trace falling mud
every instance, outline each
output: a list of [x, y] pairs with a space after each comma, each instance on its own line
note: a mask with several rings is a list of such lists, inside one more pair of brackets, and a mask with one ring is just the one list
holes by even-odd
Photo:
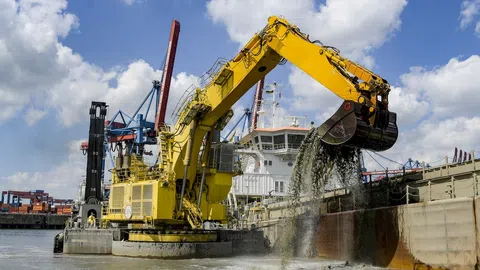
[[[321, 204], [324, 191], [326, 186], [334, 184], [337, 187], [348, 187], [354, 193], [364, 194], [357, 189], [362, 188], [361, 181], [360, 150], [354, 148], [342, 146], [334, 146], [323, 143], [319, 137], [316, 129], [312, 129], [307, 135], [300, 148], [292, 174], [290, 187], [289, 191], [291, 198], [288, 210], [288, 217], [286, 221], [286, 225], [281, 243], [280, 251], [282, 256], [281, 266], [283, 270], [287, 266], [289, 261], [295, 256], [306, 257], [310, 257], [315, 256], [315, 243], [314, 238], [316, 225], [320, 217]], [[307, 204], [302, 205], [301, 200], [302, 197], [311, 197]], [[295, 242], [300, 249], [295, 250]], [[358, 201], [362, 196], [356, 196]]]

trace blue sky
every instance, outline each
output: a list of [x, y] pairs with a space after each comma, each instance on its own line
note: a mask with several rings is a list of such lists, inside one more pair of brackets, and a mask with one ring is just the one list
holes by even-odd
[[[57, 192], [80, 179], [62, 179], [66, 177], [76, 178], [83, 168], [69, 174], [68, 166], [84, 162], [75, 152], [75, 141], [87, 138], [88, 130], [87, 108], [91, 99], [118, 96], [127, 90], [126, 101], [118, 102], [111, 110], [123, 109], [130, 112], [139, 104], [150, 87], [151, 77], [158, 76], [165, 53], [172, 19], [180, 20], [181, 30], [174, 71], [180, 88], [183, 81], [182, 73], [189, 78], [185, 85], [210, 68], [218, 57], [233, 58], [243, 42], [241, 34], [249, 36], [266, 24], [266, 17], [284, 11], [287, 19], [294, 23], [307, 11], [323, 17], [324, 25], [306, 25], [309, 19], [299, 20], [298, 24], [304, 32], [310, 30], [311, 37], [332, 41], [345, 55], [368, 66], [369, 62], [364, 57], [374, 60], [373, 71], [387, 79], [395, 88], [399, 97], [394, 107], [405, 113], [398, 116], [403, 122], [401, 129], [405, 133], [400, 143], [418, 141], [411, 145], [402, 144], [386, 154], [394, 160], [403, 161], [408, 157], [426, 160], [435, 160], [450, 153], [454, 146], [464, 147], [468, 150], [479, 150], [478, 140], [469, 137], [458, 142], [458, 136], [477, 131], [466, 123], [477, 123], [479, 114], [462, 105], [462, 99], [480, 99], [471, 95], [473, 85], [480, 79], [474, 78], [470, 84], [462, 80], [461, 86], [455, 85], [455, 78], [465, 79], [456, 70], [465, 70], [465, 74], [476, 74], [479, 60], [472, 58], [468, 64], [464, 61], [479, 54], [480, 39], [475, 31], [475, 24], [478, 20], [479, 1], [399, 1], [397, 6], [380, 8], [377, 1], [364, 1], [364, 7], [354, 14], [369, 13], [358, 17], [350, 15], [356, 7], [343, 13], [333, 9], [333, 1], [307, 1], [294, 10], [284, 1], [253, 4], [251, 0], [241, 4], [214, 0], [208, 1], [179, 0], [173, 1], [133, 1], [109, 0], [59, 1], [37, 1], [44, 18], [37, 18], [21, 10], [15, 12], [17, 28], [9, 32], [0, 26], [0, 41], [6, 41], [8, 51], [17, 58], [3, 60], [0, 47], [0, 66], [13, 63], [20, 74], [28, 76], [32, 90], [28, 91], [16, 81], [0, 84], [0, 103], [13, 109], [14, 113], [5, 112], [1, 122], [0, 140], [4, 142], [3, 170], [0, 174], [0, 188], [41, 189], [46, 183], [62, 182], [48, 186]], [[290, 65], [279, 67], [267, 76], [267, 80], [282, 82], [286, 96], [285, 106], [288, 111], [297, 114], [306, 114], [317, 122], [336, 105], [331, 93], [318, 93], [312, 98], [325, 98], [326, 103], [303, 111], [293, 104], [309, 98], [302, 89], [309, 82], [294, 72]], [[48, 29], [57, 34], [45, 39], [46, 48], [26, 49], [22, 54], [28, 64], [36, 61], [41, 69], [53, 71], [46, 75], [28, 70], [23, 58], [12, 51], [23, 42], [15, 33], [23, 33], [28, 18], [34, 23], [34, 32], [40, 33]], [[450, 142], [432, 143], [439, 136], [430, 132], [446, 128]], [[452, 107], [448, 107], [450, 114], [436, 109], [442, 107], [449, 89], [453, 92]], [[58, 60], [60, 50], [57, 44], [72, 50], [66, 64]], [[462, 13], [468, 3], [471, 7], [466, 27], [461, 27]], [[397, 26], [387, 18], [375, 21], [374, 17], [385, 17], [389, 11], [397, 21]], [[251, 90], [238, 105], [249, 106], [252, 94]], [[33, 33], [32, 43], [43, 44], [43, 38]], [[26, 115], [36, 115], [39, 119], [30, 124], [25, 119]], [[5, 93], [15, 93], [22, 102], [12, 101]], [[129, 78], [138, 83], [131, 87], [125, 82]], [[411, 67], [423, 67], [421, 71], [411, 72]], [[457, 57], [459, 63], [448, 64], [451, 59]], [[3, 19], [12, 19], [0, 13], [0, 25]], [[58, 59], [55, 65], [49, 65], [49, 59]], [[61, 117], [75, 119], [70, 123]], [[116, 104], [113, 98], [105, 102]], [[107, 79], [111, 71], [114, 79]], [[327, 6], [325, 10], [319, 8], [322, 4]], [[377, 165], [369, 161], [370, 168]], [[46, 27], [35, 29], [39, 24]], [[315, 90], [329, 92], [320, 88]]]

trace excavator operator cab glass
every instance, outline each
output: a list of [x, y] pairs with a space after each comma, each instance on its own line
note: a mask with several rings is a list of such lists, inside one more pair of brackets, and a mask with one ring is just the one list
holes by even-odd
[[235, 171], [234, 156], [234, 152], [237, 146], [233, 144], [223, 143], [214, 143], [211, 147], [209, 157], [209, 168], [213, 168], [217, 170], [217, 172], [233, 173]]

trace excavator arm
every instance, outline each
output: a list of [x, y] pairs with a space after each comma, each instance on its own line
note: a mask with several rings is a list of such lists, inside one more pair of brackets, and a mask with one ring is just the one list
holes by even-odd
[[[210, 142], [204, 143], [212, 138], [211, 131], [223, 129], [232, 116], [231, 108], [250, 88], [278, 65], [283, 63], [287, 60], [345, 101], [334, 115], [317, 129], [325, 144], [344, 145], [377, 151], [384, 151], [393, 146], [397, 139], [396, 113], [388, 111], [388, 96], [390, 87], [387, 81], [369, 70], [341, 56], [337, 49], [323, 45], [317, 41], [312, 41], [296, 27], [284, 19], [273, 16], [268, 19], [268, 24], [261, 32], [256, 34], [234, 58], [223, 65], [202, 88], [196, 89], [182, 107], [177, 121], [172, 131], [163, 132], [161, 136], [163, 141], [172, 141], [170, 149], [162, 148], [163, 156], [168, 160], [160, 168], [172, 179], [183, 180], [180, 192], [179, 209], [181, 213], [183, 198], [194, 189], [193, 184], [198, 177], [197, 158], [202, 160], [203, 173], [202, 182], [197, 200], [201, 199], [201, 195], [209, 153]], [[211, 180], [209, 186], [210, 202], [218, 202], [227, 196], [231, 183], [231, 174], [229, 183]], [[204, 146], [203, 155], [199, 157], [202, 144]]]

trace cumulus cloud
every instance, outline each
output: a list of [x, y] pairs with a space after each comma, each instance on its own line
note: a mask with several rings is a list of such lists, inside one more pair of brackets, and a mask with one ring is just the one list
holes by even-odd
[[[153, 69], [149, 64], [142, 60], [138, 60], [129, 64], [127, 68], [123, 70], [116, 68], [109, 71], [105, 71], [98, 67], [83, 61], [80, 55], [71, 53], [71, 49], [63, 47], [64, 53], [60, 58], [65, 64], [69, 66], [70, 73], [49, 93], [49, 104], [58, 111], [58, 116], [66, 126], [70, 126], [80, 121], [84, 121], [88, 111], [88, 106], [92, 100], [106, 101], [109, 106], [110, 117], [119, 109], [130, 115], [140, 104], [141, 98], [146, 95], [152, 87], [152, 80], [161, 78], [162, 71]], [[186, 89], [191, 85], [197, 82], [198, 77], [184, 73], [180, 73], [171, 80], [170, 101], [167, 110], [167, 116], [170, 116], [172, 108]], [[109, 87], [109, 81], [116, 80], [117, 87]], [[150, 116], [149, 120], [153, 120], [154, 107], [151, 107]], [[68, 100], [72, 97], [76, 98], [73, 100]]]
[[389, 109], [393, 112], [397, 113], [397, 117], [399, 129], [402, 130], [413, 127], [430, 111], [430, 104], [426, 100], [422, 100], [420, 96], [416, 93], [409, 92], [405, 89], [401, 87], [392, 87], [391, 91], [389, 95]]
[[[449, 156], [451, 160], [455, 146], [468, 152], [480, 149], [477, 135], [480, 131], [478, 109], [479, 100], [476, 89], [479, 82], [477, 74], [480, 70], [480, 57], [475, 54], [463, 60], [454, 57], [444, 65], [436, 68], [428, 69], [421, 67], [412, 67], [410, 72], [401, 76], [402, 87], [393, 87], [390, 98], [391, 110], [397, 112], [400, 132], [398, 142], [390, 149], [382, 154], [388, 157], [393, 157], [398, 163], [404, 163], [410, 158], [428, 163], [433, 166], [442, 164], [444, 156]], [[374, 158], [390, 168], [399, 168], [399, 164], [391, 162], [373, 154]], [[370, 156], [366, 155], [367, 168], [382, 169]]]
[[429, 70], [421, 67], [415, 67], [411, 68], [410, 72], [401, 76], [401, 80], [407, 95], [421, 98], [429, 103], [435, 118], [442, 118], [454, 116], [465, 116], [470, 117], [478, 115], [478, 105], [480, 101], [480, 97], [478, 94], [478, 86], [480, 83], [480, 77], [477, 75], [480, 71], [480, 56], [473, 55], [468, 58], [463, 60], [457, 58], [453, 58], [443, 66]]
[[[398, 142], [390, 149], [380, 154], [390, 158], [399, 163], [405, 163], [409, 158], [430, 164], [432, 166], [437, 166], [442, 164], [446, 155], [451, 163], [455, 146], [468, 152], [480, 150], [477, 135], [480, 131], [480, 117], [466, 117], [460, 116], [442, 120], [433, 120], [429, 119], [420, 123], [417, 128], [400, 133]], [[379, 156], [372, 153], [372, 156], [384, 166], [393, 169], [397, 169], [401, 167], [399, 164], [386, 160]], [[381, 169], [381, 167], [372, 159], [367, 155], [364, 155], [367, 162], [366, 167], [370, 169]], [[477, 152], [477, 158], [479, 153]]]
[[0, 177], [0, 181], [3, 188], [2, 190], [10, 189], [15, 190], [24, 190], [43, 189], [45, 190], [56, 198], [75, 198], [77, 194], [80, 184], [86, 173], [86, 158], [79, 149], [79, 146], [83, 140], [73, 140], [66, 145], [66, 149], [68, 152], [68, 156], [66, 160], [51, 170], [40, 172], [18, 172], [6, 177]]
[[24, 118], [28, 126], [33, 126], [36, 122], [40, 120], [46, 115], [46, 111], [36, 109], [32, 107], [33, 108], [29, 108], [26, 113]]
[[[480, 0], [464, 0], [461, 5], [460, 18], [460, 28], [463, 30], [467, 28], [470, 24], [476, 20], [478, 15], [480, 11]], [[475, 32], [477, 36], [480, 36], [480, 22], [478, 19], [475, 24]]]
[[[268, 17], [274, 15], [283, 16], [293, 24], [297, 25], [304, 32], [309, 34], [312, 40], [319, 39], [324, 43], [338, 48], [346, 55], [371, 66], [373, 65], [373, 59], [370, 54], [371, 50], [380, 47], [401, 26], [400, 15], [407, 3], [405, 0], [395, 0], [386, 5], [380, 0], [373, 0], [351, 1], [346, 0], [336, 1], [327, 0], [325, 4], [316, 5], [315, 0], [291, 1], [282, 1], [268, 0], [260, 2], [254, 0], [240, 1], [212, 0], [207, 3], [207, 11], [213, 22], [224, 24], [231, 39], [243, 45], [251, 38], [254, 33], [259, 31], [267, 22]], [[367, 35], [363, 29], [369, 29]]]
[[[60, 123], [69, 128], [75, 124], [88, 121], [88, 109], [92, 100], [108, 102], [110, 117], [119, 109], [131, 115], [152, 87], [152, 79], [161, 80], [162, 71], [154, 69], [142, 59], [136, 60], [125, 67], [116, 66], [109, 69], [105, 69], [88, 62], [78, 53], [62, 43], [62, 39], [80, 25], [77, 17], [67, 12], [67, 0], [5, 0], [0, 2], [0, 123], [9, 120], [19, 112], [24, 112], [24, 120], [30, 127], [49, 113], [56, 116]], [[66, 161], [55, 166], [50, 170], [42, 172], [19, 172], [3, 178], [1, 182], [6, 188], [33, 189], [43, 187], [58, 197], [74, 196], [86, 167], [86, 160], [79, 148], [81, 142], [86, 140], [74, 140], [68, 146], [68, 157]], [[182, 72], [172, 78], [169, 105], [167, 109], [167, 119], [176, 103], [187, 88], [198, 80], [196, 76]], [[148, 119], [153, 120], [153, 105]]]
[[[19, 1], [9, 0], [0, 2], [0, 121], [5, 121], [12, 118], [16, 113], [34, 102], [43, 108], [42, 112], [28, 110], [25, 119], [30, 126], [50, 110], [53, 110], [62, 124], [68, 127], [80, 122], [87, 121], [88, 106], [92, 100], [105, 101], [110, 105], [110, 111], [114, 112], [120, 108], [130, 114], [141, 101], [137, 97], [146, 95], [152, 86], [151, 82], [155, 79], [160, 80], [162, 72], [154, 69], [143, 60], [136, 60], [125, 68], [116, 67], [106, 70], [84, 60], [82, 56], [61, 43], [61, 39], [67, 36], [71, 30], [79, 26], [79, 21], [76, 16], [65, 11], [67, 4], [66, 0], [30, 1]], [[174, 102], [188, 86], [197, 80], [195, 76], [180, 72], [172, 81], [171, 97]], [[131, 102], [138, 99], [138, 103]]]
[[57, 46], [59, 39], [65, 37], [71, 29], [78, 25], [78, 19], [72, 14], [62, 12], [67, 6], [66, 1], [57, 0], [47, 1], [20, 1], [9, 0], [0, 2], [0, 121], [8, 120], [19, 110], [23, 108], [35, 96], [40, 96], [54, 86], [69, 71], [57, 63]]
[[342, 99], [326, 88], [301, 70], [296, 68], [292, 68], [288, 78], [288, 82], [292, 86], [293, 100], [291, 104], [292, 109], [303, 112], [308, 111], [317, 111], [317, 121], [323, 121], [330, 117], [338, 108], [343, 101]]

